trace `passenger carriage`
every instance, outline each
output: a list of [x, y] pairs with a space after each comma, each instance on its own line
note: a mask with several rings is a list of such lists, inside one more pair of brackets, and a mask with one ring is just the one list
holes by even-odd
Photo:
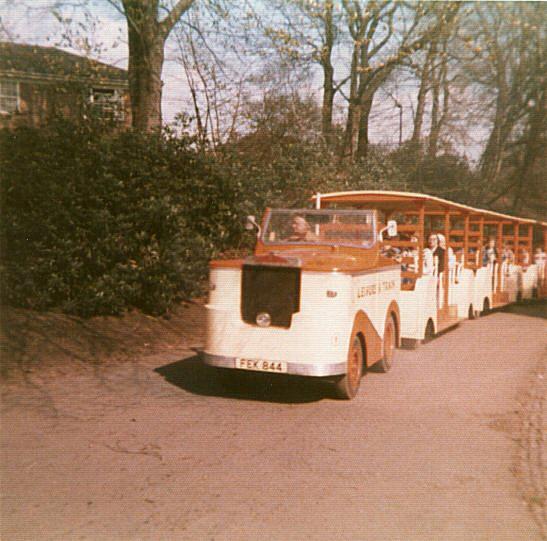
[[[245, 259], [211, 261], [206, 341], [202, 356], [204, 362], [224, 374], [247, 370], [332, 379], [339, 396], [352, 399], [357, 393], [363, 371], [372, 366], [385, 373], [391, 367], [396, 347], [403, 341], [412, 347], [464, 319], [523, 298], [545, 293], [545, 273], [531, 259], [535, 230], [545, 233], [547, 224], [470, 207], [423, 194], [380, 191], [356, 191], [314, 195], [315, 209], [267, 209], [258, 230], [255, 254]], [[443, 260], [426, 269], [425, 247], [429, 233], [443, 234], [448, 244]], [[483, 263], [483, 246], [488, 237], [493, 237], [499, 255], [504, 244], [514, 252], [514, 258]]]
[[[376, 209], [381, 223], [391, 219], [397, 219], [399, 236], [397, 240], [387, 239], [386, 243], [397, 249], [418, 252], [417, 262], [408, 257], [402, 257], [402, 285], [399, 305], [401, 313], [401, 337], [407, 344], [412, 345], [452, 326], [465, 318], [474, 318], [480, 313], [523, 299], [530, 299], [534, 295], [541, 295], [545, 288], [544, 269], [540, 270], [532, 261], [534, 228], [542, 231], [544, 245], [546, 240], [546, 223], [475, 208], [423, 194], [387, 191], [352, 191], [316, 195], [313, 199], [319, 208], [359, 208]], [[424, 273], [424, 252], [429, 234], [442, 234], [447, 241], [443, 264], [436, 263], [433, 272]], [[494, 238], [497, 260], [485, 263], [483, 259], [483, 248], [488, 238]], [[514, 257], [502, 260], [504, 245]]]

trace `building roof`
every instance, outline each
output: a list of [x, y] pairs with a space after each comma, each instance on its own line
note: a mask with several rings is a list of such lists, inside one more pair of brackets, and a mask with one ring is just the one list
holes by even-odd
[[127, 71], [95, 60], [64, 51], [53, 47], [47, 47], [9, 42], [0, 42], [0, 74], [4, 76], [40, 80], [109, 83], [123, 86], [127, 86], [128, 76]]

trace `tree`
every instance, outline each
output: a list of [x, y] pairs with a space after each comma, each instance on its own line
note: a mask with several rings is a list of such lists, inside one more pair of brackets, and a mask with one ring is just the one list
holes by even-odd
[[[516, 210], [521, 203], [528, 176], [543, 153], [545, 137], [545, 82], [546, 64], [544, 46], [546, 37], [545, 8], [542, 4], [493, 4], [476, 6], [474, 24], [469, 29], [469, 34], [473, 36], [477, 57], [466, 66], [469, 79], [483, 91], [482, 112], [490, 113], [490, 130], [480, 162], [481, 186], [478, 196], [484, 203], [490, 205], [503, 198]], [[511, 194], [513, 198], [512, 204], [506, 200]]]
[[431, 35], [421, 64], [413, 64], [414, 70], [420, 82], [417, 98], [413, 130], [411, 141], [413, 147], [419, 148], [421, 140], [427, 97], [431, 94], [431, 121], [429, 139], [427, 147], [427, 155], [434, 158], [437, 153], [441, 131], [449, 118], [451, 82], [449, 70], [450, 62], [453, 58], [454, 44], [452, 40], [454, 34], [457, 30], [459, 21], [458, 12], [461, 4], [447, 3], [437, 3], [432, 6], [432, 14], [436, 21], [439, 31]]
[[[348, 100], [348, 110], [343, 150], [343, 154], [351, 159], [355, 156], [365, 157], [368, 151], [369, 139], [368, 122], [375, 94], [388, 79], [397, 67], [441, 33], [444, 24], [432, 17], [433, 7], [422, 2], [412, 5], [385, 0], [381, 1], [373, 0], [363, 3], [359, 0], [344, 0], [343, 4], [353, 45], [353, 50], [350, 74], [350, 88]], [[449, 3], [445, 16], [447, 22], [454, 17], [457, 9], [453, 3]], [[407, 26], [406, 20], [410, 21]]]
[[340, 12], [334, 0], [320, 0], [313, 2], [305, 0], [277, 0], [274, 4], [275, 15], [274, 19], [263, 24], [266, 37], [270, 40], [277, 52], [284, 58], [288, 59], [297, 67], [308, 67], [316, 63], [321, 67], [323, 79], [322, 112], [321, 133], [328, 146], [332, 147], [334, 143], [333, 124], [333, 113], [335, 96], [347, 79], [337, 83], [335, 79], [335, 71], [332, 59], [333, 51], [340, 34]]
[[[164, 59], [164, 50], [165, 42], [171, 31], [179, 19], [192, 5], [195, 0], [178, 0], [170, 11], [165, 7], [160, 5], [159, 0], [121, 0], [123, 12], [127, 21], [129, 53], [128, 69], [129, 73], [129, 86], [131, 103], [133, 128], [142, 131], [152, 131], [161, 128], [161, 108], [162, 86], [161, 75]], [[160, 20], [160, 9], [167, 11], [167, 15]]]

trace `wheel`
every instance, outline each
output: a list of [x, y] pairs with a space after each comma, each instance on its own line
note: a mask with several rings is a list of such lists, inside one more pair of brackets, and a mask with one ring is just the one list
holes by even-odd
[[429, 319], [426, 326], [425, 333], [424, 343], [428, 343], [428, 342], [432, 341], [435, 336], [435, 331], [433, 321]]
[[468, 315], [468, 319], [471, 320], [476, 319], [476, 315], [472, 305], [469, 306]]
[[418, 348], [420, 344], [421, 341], [417, 339], [406, 338], [402, 338], [401, 341], [401, 346], [403, 349], [414, 350]]
[[338, 397], [343, 399], [350, 400], [356, 396], [360, 385], [360, 381], [363, 374], [364, 357], [363, 350], [363, 345], [358, 335], [354, 335], [351, 342], [347, 360], [347, 371], [345, 375], [335, 383], [336, 392]]
[[385, 327], [383, 345], [383, 356], [381, 360], [376, 363], [375, 367], [378, 372], [386, 373], [391, 369], [395, 353], [396, 339], [396, 328], [393, 316], [389, 316]]

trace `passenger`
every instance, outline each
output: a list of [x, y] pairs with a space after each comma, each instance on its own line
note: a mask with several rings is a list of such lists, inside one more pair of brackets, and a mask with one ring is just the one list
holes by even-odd
[[402, 256], [400, 249], [387, 244], [385, 244], [381, 247], [380, 254], [381, 256], [393, 259], [397, 262], [401, 262]]
[[544, 279], [545, 275], [546, 260], [547, 258], [546, 254], [540, 246], [536, 246], [534, 253], [534, 263], [538, 268], [538, 277], [542, 280]]
[[292, 242], [316, 242], [317, 238], [311, 231], [311, 226], [302, 215], [294, 215], [291, 222], [292, 234], [285, 240]]
[[[402, 255], [403, 258], [413, 258], [413, 263], [406, 263], [401, 265], [401, 270], [416, 273], [418, 272], [418, 262], [419, 252], [417, 247], [410, 247], [403, 250]], [[407, 277], [404, 277], [402, 281], [402, 285], [411, 285], [414, 283], [415, 279]], [[409, 240], [414, 243], [419, 243], [417, 235], [412, 235]]]
[[487, 244], [483, 250], [483, 260], [482, 262], [483, 266], [488, 266], [489, 264], [493, 264], [498, 260], [498, 255], [496, 245], [496, 241], [494, 237], [490, 237]]
[[[417, 247], [411, 247], [404, 250], [402, 255], [405, 257], [413, 258], [413, 263], [407, 264], [403, 270], [407, 270], [413, 272], [417, 272], [418, 268], [418, 263], [419, 251]], [[418, 244], [419, 240], [417, 235], [412, 235], [409, 240], [414, 243]]]
[[437, 240], [437, 245], [433, 253], [434, 257], [437, 257], [437, 267], [439, 276], [443, 272], [445, 267], [445, 263], [446, 241], [444, 235], [440, 234], [436, 234]]
[[[444, 253], [447, 249], [446, 237], [442, 234], [438, 234], [437, 237], [438, 237], [439, 247], [442, 250], [443, 260], [442, 266], [444, 270]], [[451, 247], [448, 247], [448, 262], [449, 270], [453, 269], [456, 264], [456, 258], [454, 253]], [[439, 272], [443, 272], [440, 269]]]
[[428, 247], [424, 249], [423, 256], [423, 275], [435, 274], [435, 252], [438, 247], [438, 239], [436, 234], [431, 234], [428, 239]]
[[503, 246], [501, 257], [502, 262], [505, 261], [510, 264], [513, 264], [515, 260], [515, 255], [513, 251], [507, 243]]

